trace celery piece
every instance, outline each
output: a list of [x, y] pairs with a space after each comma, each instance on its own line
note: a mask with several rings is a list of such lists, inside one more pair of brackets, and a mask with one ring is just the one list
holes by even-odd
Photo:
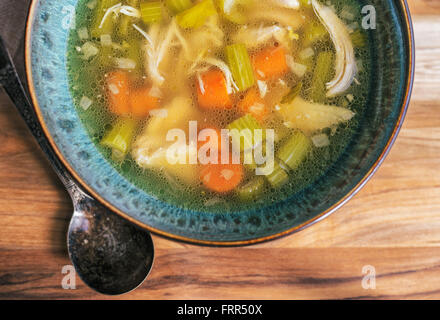
[[151, 2], [142, 2], [140, 5], [141, 17], [144, 23], [146, 24], [150, 24], [154, 23], [159, 22], [162, 20], [162, 6], [160, 1], [155, 1]]
[[[130, 27], [133, 21], [133, 17], [126, 15], [122, 15], [120, 19], [120, 21], [118, 29], [118, 34], [121, 38], [125, 38], [127, 37], [129, 33]], [[127, 0], [127, 4], [132, 7], [137, 8], [139, 4], [139, 0]]]
[[293, 170], [295, 170], [305, 158], [311, 146], [310, 140], [300, 131], [296, 131], [280, 148], [277, 154], [277, 157], [290, 168]]
[[233, 44], [235, 45], [230, 45], [225, 48], [226, 58], [234, 79], [240, 91], [244, 91], [252, 87], [255, 83], [255, 78], [251, 62], [246, 46], [243, 44]]
[[263, 177], [259, 176], [260, 177], [256, 177], [244, 185], [239, 187], [236, 191], [238, 198], [243, 202], [247, 202], [254, 201], [263, 193], [265, 185], [265, 180]]
[[312, 80], [309, 92], [309, 99], [315, 102], [323, 103], [326, 99], [326, 83], [330, 81], [332, 76], [333, 70], [333, 66], [334, 56], [333, 52], [327, 51], [322, 51], [318, 56], [316, 62]]
[[301, 7], [311, 8], [312, 7], [311, 2], [311, 0], [299, 0]]
[[137, 124], [137, 122], [130, 118], [119, 118], [116, 122], [113, 127], [104, 137], [101, 142], [102, 145], [111, 149], [113, 157], [116, 156], [120, 159], [125, 157], [129, 151], [131, 146], [131, 143], [133, 139]]
[[232, 140], [233, 146], [240, 146], [240, 152], [252, 150], [256, 146], [263, 141], [263, 134], [261, 135], [261, 139], [257, 139], [255, 134], [255, 130], [262, 129], [258, 122], [254, 117], [248, 114], [231, 123], [228, 127], [229, 133]]
[[136, 67], [131, 71], [133, 72], [137, 75], [141, 75], [141, 74], [143, 70], [142, 55], [141, 42], [135, 39], [131, 39], [130, 41], [126, 42], [126, 45], [124, 42], [125, 48], [125, 58], [129, 59], [135, 62], [136, 63]]
[[282, 104], [291, 103], [301, 92], [303, 84], [302, 82], [299, 82], [296, 86], [292, 88], [290, 92], [285, 96], [283, 98], [281, 101]]
[[303, 46], [304, 48], [308, 47], [312, 45], [318, 41], [323, 40], [327, 37], [329, 36], [329, 34], [324, 25], [318, 21], [314, 20], [305, 27], [303, 38]]
[[358, 29], [359, 30], [354, 31], [350, 36], [354, 47], [360, 48], [365, 47], [367, 40], [365, 35], [362, 31]]
[[131, 21], [132, 17], [126, 15], [122, 15], [117, 29], [119, 37], [121, 38], [125, 38], [128, 36], [129, 32], [129, 25]]
[[98, 59], [99, 59], [99, 64], [106, 67], [109, 67], [113, 65], [113, 50], [111, 46], [101, 46], [101, 50], [100, 48]]
[[91, 29], [91, 35], [95, 38], [99, 38], [103, 34], [112, 34], [114, 27], [114, 23], [112, 15], [109, 15], [101, 26], [102, 20], [107, 10], [111, 7], [115, 5], [120, 1], [116, 0], [101, 0], [96, 7], [96, 11], [95, 13], [93, 25]]
[[309, 73], [313, 71], [315, 63], [315, 58], [314, 56], [303, 59], [299, 59], [298, 62], [301, 66], [302, 65], [306, 67], [306, 73]]
[[288, 182], [289, 177], [287, 173], [281, 166], [278, 161], [274, 161], [274, 166], [273, 170], [270, 174], [266, 175], [266, 178], [270, 185], [275, 188], [280, 188]]
[[234, 0], [232, 4], [230, 0], [217, 0], [217, 4], [223, 16], [228, 20], [234, 23], [239, 24], [245, 24], [248, 20], [245, 13], [246, 9], [251, 6], [254, 2], [254, 0]]
[[178, 25], [184, 29], [197, 28], [205, 24], [207, 18], [218, 13], [212, 0], [205, 0], [180, 13], [176, 17]]
[[192, 7], [192, 1], [190, 0], [166, 0], [166, 4], [169, 9], [174, 13], [176, 14], [188, 9]]

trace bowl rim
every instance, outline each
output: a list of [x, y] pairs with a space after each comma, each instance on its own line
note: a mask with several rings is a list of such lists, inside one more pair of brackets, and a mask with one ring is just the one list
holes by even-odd
[[373, 176], [384, 161], [393, 146], [402, 127], [409, 105], [413, 88], [415, 69], [415, 46], [413, 24], [408, 4], [406, 0], [396, 0], [400, 3], [404, 16], [404, 20], [408, 38], [408, 65], [405, 94], [398, 118], [393, 131], [382, 152], [370, 169], [359, 183], [352, 188], [347, 194], [336, 203], [320, 214], [302, 224], [272, 235], [248, 240], [228, 241], [224, 242], [220, 241], [212, 241], [196, 239], [177, 235], [155, 228], [132, 217], [117, 208], [107, 201], [85, 182], [81, 178], [74, 168], [70, 165], [59, 149], [49, 131], [47, 126], [44, 121], [35, 90], [34, 82], [32, 73], [31, 46], [32, 27], [34, 18], [37, 10], [37, 5], [40, 0], [32, 0], [26, 22], [25, 37], [25, 67], [27, 82], [32, 104], [44, 134], [58, 157], [67, 170], [80, 185], [85, 190], [92, 196], [102, 204], [112, 210], [120, 216], [134, 224], [155, 234], [169, 239], [197, 245], [224, 247], [246, 246], [271, 241], [287, 236], [305, 229], [326, 218], [339, 209], [357, 194]]

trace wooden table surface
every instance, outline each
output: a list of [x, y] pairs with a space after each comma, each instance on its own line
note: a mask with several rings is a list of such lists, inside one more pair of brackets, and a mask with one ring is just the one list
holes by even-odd
[[[340, 210], [325, 220], [297, 234], [272, 242], [245, 248], [208, 248], [179, 243], [155, 236], [156, 260], [151, 275], [142, 286], [133, 292], [116, 298], [137, 299], [220, 299], [385, 298], [440, 298], [440, 61], [440, 2], [436, 0], [410, 0], [415, 29], [417, 57], [416, 78], [412, 101], [404, 127], [390, 155], [374, 177], [359, 194]], [[95, 299], [107, 298], [89, 289], [77, 278], [75, 290], [62, 289], [62, 266], [70, 264], [66, 251], [66, 232], [72, 209], [71, 201], [6, 96], [1, 92], [0, 102], [0, 298], [91, 298]], [[365, 266], [374, 267], [376, 275], [375, 289], [363, 286]]]

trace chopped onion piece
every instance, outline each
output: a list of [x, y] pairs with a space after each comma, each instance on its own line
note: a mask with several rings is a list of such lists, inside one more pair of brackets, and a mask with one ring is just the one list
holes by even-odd
[[154, 109], [150, 111], [150, 115], [154, 117], [161, 118], [167, 118], [168, 116], [168, 110], [166, 109]]
[[117, 66], [122, 69], [135, 69], [136, 67], [136, 63], [134, 60], [126, 58], [115, 58], [115, 61]]
[[80, 101], [80, 105], [83, 110], [86, 110], [92, 105], [93, 101], [86, 96], [83, 96]]
[[259, 70], [256, 70], [256, 71], [260, 77], [261, 76], [263, 78], [265, 78], [265, 73]]
[[86, 5], [89, 9], [94, 9], [96, 7], [97, 1], [98, 0], [93, 0], [89, 1]]
[[119, 91], [118, 87], [114, 84], [110, 84], [108, 87], [111, 92], [115, 95], [119, 94]]
[[85, 40], [89, 38], [89, 36], [88, 29], [85, 27], [83, 27], [77, 30], [78, 35], [81, 40]]
[[330, 142], [328, 136], [325, 134], [320, 134], [313, 136], [311, 139], [315, 147], [319, 148], [326, 147], [330, 145]]
[[83, 54], [83, 59], [86, 60], [90, 59], [91, 57], [97, 55], [99, 51], [99, 49], [91, 42], [87, 42], [81, 47], [81, 51]]
[[315, 55], [314, 50], [310, 47], [309, 47], [305, 49], [300, 52], [299, 55], [300, 59], [305, 60]]
[[259, 114], [263, 113], [265, 109], [265, 105], [261, 103], [257, 103], [253, 105], [249, 108], [249, 111], [253, 114]]
[[259, 89], [261, 99], [262, 98], [264, 98], [266, 96], [268, 89], [267, 83], [265, 81], [257, 80], [257, 84]]
[[307, 66], [302, 64], [298, 63], [295, 62], [292, 56], [288, 55], [286, 55], [286, 60], [287, 64], [294, 74], [301, 78], [304, 76], [307, 71]]
[[100, 36], [101, 45], [104, 46], [111, 46], [112, 44], [112, 40], [111, 35], [108, 34], [104, 34]]

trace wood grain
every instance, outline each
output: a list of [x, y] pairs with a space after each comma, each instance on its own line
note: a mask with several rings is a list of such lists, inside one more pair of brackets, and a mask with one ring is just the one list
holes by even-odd
[[[417, 57], [415, 88], [412, 101], [404, 127], [390, 155], [374, 177], [359, 194], [334, 215], [312, 227], [290, 237], [252, 247], [228, 249], [198, 247], [154, 237], [157, 255], [154, 268], [148, 280], [136, 291], [118, 298], [141, 299], [190, 299], [194, 298], [233, 299], [352, 298], [356, 299], [371, 298], [440, 298], [440, 116], [440, 1], [414, 0], [409, 2], [414, 14]], [[62, 266], [69, 264], [65, 248], [65, 235], [72, 208], [68, 197], [5, 95], [1, 93], [0, 98], [0, 288], [0, 298], [106, 298], [91, 291], [77, 278], [77, 290], [65, 290], [61, 288]], [[376, 290], [367, 290], [362, 287], [362, 268], [366, 265], [374, 266], [377, 273]]]
[[407, 0], [408, 4], [412, 14], [415, 15], [436, 15], [440, 13], [440, 2], [437, 0]]

